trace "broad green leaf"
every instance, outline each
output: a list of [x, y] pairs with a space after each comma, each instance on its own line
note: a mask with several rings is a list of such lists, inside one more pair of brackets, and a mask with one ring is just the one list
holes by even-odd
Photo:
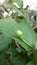
[[3, 33], [9, 37], [11, 37], [15, 36], [17, 28], [16, 27], [16, 23], [14, 19], [10, 18], [6, 18], [1, 20], [0, 21], [0, 31], [1, 29]]
[[2, 33], [0, 36], [0, 51], [3, 50], [7, 45], [8, 47], [8, 45], [11, 41], [11, 39], [7, 37], [5, 37]]
[[[3, 20], [3, 19], [0, 21], [0, 28], [1, 30], [4, 34], [7, 35], [8, 37], [14, 38], [17, 37], [16, 31], [18, 30], [18, 26], [17, 26], [18, 25], [17, 22], [15, 22], [15, 20], [11, 18], [7, 18]], [[21, 40], [18, 40], [18, 43], [19, 43], [19, 41], [21, 42], [20, 45], [25, 48], [27, 51], [29, 50], [29, 47], [27, 46], [28, 45], [22, 42]], [[22, 25], [20, 24], [20, 25]], [[22, 44], [21, 43], [22, 43]], [[27, 49], [26, 48], [27, 48]]]
[[[18, 24], [14, 19], [10, 18], [8, 18], [0, 20], [0, 28], [3, 33], [9, 37], [13, 38], [17, 38], [16, 30], [17, 32], [17, 30], [21, 30], [23, 34], [24, 39], [28, 42], [28, 44], [33, 45], [35, 44], [37, 39], [36, 40], [36, 36], [30, 25], [27, 21], [26, 19], [21, 20], [20, 24], [19, 22]], [[23, 43], [24, 48], [29, 48], [26, 46], [27, 47], [24, 46], [25, 42], [24, 45], [23, 42], [20, 43], [21, 47]], [[19, 41], [18, 42], [19, 44]], [[21, 45], [21, 43], [22, 43], [22, 44]], [[26, 45], [27, 45], [27, 44], [26, 44]]]
[[24, 39], [30, 44], [34, 46], [37, 40], [37, 38], [33, 29], [31, 28], [30, 23], [27, 23], [29, 22], [25, 19], [22, 19], [20, 23], [17, 24], [19, 25], [17, 25], [19, 30], [21, 30], [23, 34]]

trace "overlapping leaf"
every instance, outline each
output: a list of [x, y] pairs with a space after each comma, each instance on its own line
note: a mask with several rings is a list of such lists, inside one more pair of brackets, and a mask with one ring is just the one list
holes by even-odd
[[[33, 45], [36, 43], [36, 36], [34, 32], [31, 28], [29, 24], [26, 19], [24, 19], [19, 23], [17, 23], [14, 19], [10, 18], [8, 18], [0, 20], [0, 28], [3, 33], [9, 37], [14, 38], [18, 37], [17, 36], [16, 32], [17, 30], [21, 30], [23, 34], [24, 39], [30, 44]], [[20, 41], [20, 45], [25, 48], [28, 48], [28, 45], [26, 44], [22, 41]], [[19, 44], [19, 39], [18, 42]], [[27, 50], [28, 49], [26, 49], [26, 50]]]
[[32, 45], [36, 45], [35, 44], [37, 40], [34, 30], [31, 28], [30, 23], [28, 23], [28, 22], [24, 17], [24, 20], [23, 18], [19, 24], [18, 22], [18, 29], [22, 31], [24, 39]]

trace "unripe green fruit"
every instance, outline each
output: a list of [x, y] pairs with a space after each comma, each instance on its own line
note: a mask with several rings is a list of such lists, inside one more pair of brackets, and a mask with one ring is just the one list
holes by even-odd
[[18, 37], [20, 37], [21, 38], [23, 34], [22, 33], [20, 30], [16, 30], [18, 31], [16, 32]]

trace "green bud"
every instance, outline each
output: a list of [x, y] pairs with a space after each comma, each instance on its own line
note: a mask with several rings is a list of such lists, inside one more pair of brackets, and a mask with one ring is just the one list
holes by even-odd
[[20, 37], [21, 38], [23, 34], [20, 30], [17, 30], [16, 32], [18, 37]]

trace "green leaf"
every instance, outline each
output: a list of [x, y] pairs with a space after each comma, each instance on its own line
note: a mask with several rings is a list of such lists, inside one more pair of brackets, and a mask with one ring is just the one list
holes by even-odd
[[12, 6], [11, 9], [12, 10], [16, 11], [18, 14], [18, 15], [22, 15], [23, 17], [23, 15], [22, 11], [17, 8], [18, 7]]
[[[16, 25], [18, 25], [15, 21], [15, 20], [11, 18], [8, 18], [4, 19], [3, 21], [3, 18], [0, 22], [0, 28], [4, 34], [8, 36], [9, 37], [13, 38], [17, 37], [16, 31], [18, 30], [18, 26]], [[18, 43], [21, 42], [20, 45], [23, 47], [28, 51], [30, 48], [28, 48], [27, 43], [26, 45], [23, 41], [19, 40], [18, 39]], [[20, 25], [21, 27], [21, 24]], [[21, 43], [22, 43], [22, 44], [21, 45]], [[28, 49], [26, 49], [26, 48], [27, 48]]]
[[16, 43], [20, 44], [26, 51], [28, 51], [32, 50], [28, 45], [21, 40], [17, 38], [14, 39], [18, 42]]
[[12, 60], [14, 64], [15, 65], [26, 65], [26, 63], [27, 59], [26, 62], [24, 57], [26, 55], [22, 52], [18, 53], [16, 50], [15, 46], [11, 45], [11, 49], [13, 56], [12, 55]]
[[7, 18], [0, 20], [0, 30], [7, 36], [12, 38], [13, 36], [14, 38], [17, 28], [16, 27], [16, 23], [14, 19], [10, 18]]
[[24, 20], [23, 18], [19, 24], [18, 22], [18, 26], [17, 24], [19, 30], [21, 30], [23, 34], [24, 39], [30, 44], [34, 46], [37, 40], [37, 38], [33, 29], [31, 27], [29, 22], [28, 24], [28, 22], [24, 17]]
[[18, 4], [21, 8], [22, 2], [22, 0], [14, 0], [12, 1], [18, 3]]
[[[7, 58], [7, 55], [9, 48], [8, 46], [10, 45], [6, 46], [6, 48], [1, 51], [0, 54], [0, 65], [9, 65]], [[6, 42], [6, 44], [7, 44], [7, 43]]]
[[3, 50], [7, 45], [8, 47], [8, 45], [11, 41], [11, 39], [7, 37], [5, 37], [2, 33], [0, 36], [0, 51]]
[[36, 64], [32, 61], [31, 61], [26, 65], [34, 65]]
[[[0, 20], [0, 29], [3, 33], [9, 37], [13, 38], [17, 38], [18, 37], [16, 33], [17, 30], [21, 30], [23, 34], [24, 39], [26, 40], [28, 44], [33, 45], [35, 45], [36, 41], [37, 41], [36, 36], [30, 25], [27, 21], [26, 19], [22, 19], [20, 23], [17, 23], [14, 19], [10, 18], [8, 18]], [[20, 45], [25, 48], [28, 48], [26, 45], [28, 45], [23, 42], [21, 42]], [[21, 41], [21, 40], [20, 39], [20, 41]], [[19, 41], [18, 42], [19, 44]], [[22, 43], [22, 44], [21, 45], [21, 43]], [[25, 47], [25, 46], [26, 46], [27, 47]], [[28, 49], [26, 49], [26, 50], [27, 50]]]

